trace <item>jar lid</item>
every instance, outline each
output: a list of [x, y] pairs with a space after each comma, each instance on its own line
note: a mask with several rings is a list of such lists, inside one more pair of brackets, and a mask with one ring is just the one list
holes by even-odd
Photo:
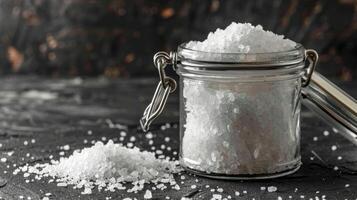
[[317, 72], [313, 72], [311, 77], [310, 82], [307, 86], [302, 88], [303, 104], [310, 109], [316, 113], [322, 118], [329, 123], [334, 127], [340, 131], [338, 132], [348, 139], [357, 146], [357, 101], [352, 97], [343, 91], [338, 87], [330, 81]]
[[278, 52], [260, 53], [221, 53], [200, 51], [186, 48], [186, 43], [182, 43], [184, 44], [179, 45], [177, 52], [177, 60], [186, 68], [195, 68], [195, 70], [213, 70], [217, 71], [230, 70], [268, 70], [272, 69], [293, 68], [303, 68], [303, 66], [297, 64], [304, 62], [305, 56], [305, 49], [301, 44], [297, 44], [293, 49], [285, 51]]

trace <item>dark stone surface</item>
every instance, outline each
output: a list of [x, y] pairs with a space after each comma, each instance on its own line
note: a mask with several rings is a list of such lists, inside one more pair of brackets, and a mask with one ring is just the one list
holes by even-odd
[[[35, 77], [10, 77], [0, 79], [0, 144], [0, 157], [7, 157], [7, 163], [0, 162], [0, 196], [4, 199], [17, 199], [23, 195], [25, 199], [29, 196], [33, 199], [42, 199], [46, 193], [52, 193], [51, 199], [105, 199], [108, 195], [115, 199], [122, 199], [126, 197], [135, 197], [142, 200], [144, 191], [134, 194], [129, 194], [124, 191], [110, 192], [99, 192], [94, 189], [92, 195], [81, 195], [81, 190], [72, 189], [72, 187], [57, 187], [55, 183], [48, 183], [48, 179], [26, 183], [22, 173], [13, 176], [14, 164], [18, 166], [28, 163], [49, 162], [49, 155], [53, 155], [55, 160], [59, 158], [60, 147], [69, 143], [71, 150], [66, 152], [66, 156], [70, 155], [74, 149], [80, 149], [91, 145], [83, 143], [84, 139], [89, 141], [100, 140], [104, 136], [108, 139], [118, 141], [120, 128], [110, 128], [108, 124], [109, 120], [127, 130], [129, 135], [135, 135], [137, 139], [135, 145], [142, 149], [151, 150], [148, 141], [138, 127], [138, 120], [150, 99], [157, 80], [149, 79], [114, 80], [102, 79], [89, 79], [83, 81], [79, 79], [65, 80], [40, 79]], [[179, 199], [187, 194], [194, 199], [211, 199], [212, 193], [204, 186], [209, 184], [211, 189], [219, 187], [224, 189], [223, 196], [231, 195], [233, 199], [276, 199], [280, 196], [284, 198], [300, 199], [302, 194], [305, 199], [326, 195], [326, 199], [357, 199], [357, 147], [339, 135], [333, 132], [331, 127], [320, 120], [309, 111], [304, 110], [302, 114], [302, 143], [301, 147], [303, 164], [300, 170], [295, 174], [277, 179], [258, 181], [227, 181], [204, 178], [184, 173], [186, 178], [182, 184], [179, 176], [175, 176], [181, 188], [179, 191], [173, 190], [153, 191], [153, 199], [164, 199], [167, 195], [174, 199]], [[174, 157], [173, 152], [179, 150], [179, 128], [160, 129], [161, 125], [169, 123], [173, 126], [178, 124], [178, 94], [169, 97], [169, 101], [162, 117], [158, 119], [153, 127], [154, 144], [157, 148], [164, 143], [172, 147], [172, 151], [165, 150], [164, 154]], [[50, 92], [59, 95], [54, 100], [42, 100], [38, 97], [34, 98], [24, 95], [31, 90]], [[356, 82], [338, 84], [348, 91], [352, 96], [357, 97]], [[274, 186], [278, 188], [277, 192], [270, 193], [260, 190], [260, 186]], [[234, 192], [238, 191], [242, 194], [245, 189], [248, 193], [238, 197], [234, 196]], [[330, 136], [323, 136], [323, 130], [329, 130]], [[164, 142], [164, 137], [171, 137], [170, 143]], [[198, 186], [198, 192], [190, 188], [194, 184]], [[332, 145], [338, 146], [336, 151], [331, 150]], [[93, 130], [92, 136], [87, 134], [87, 130]], [[333, 166], [338, 166], [340, 170], [334, 171]], [[12, 156], [6, 155], [10, 151], [14, 152]], [[318, 136], [318, 141], [313, 141], [314, 136]], [[124, 144], [128, 142], [129, 137], [125, 138]], [[35, 139], [36, 143], [30, 143], [31, 139]], [[24, 145], [24, 141], [29, 141], [29, 145]], [[337, 156], [342, 156], [343, 160], [338, 160]], [[315, 156], [312, 152], [318, 155], [320, 159]], [[346, 183], [351, 186], [345, 188]]]
[[293, 40], [303, 44], [307, 48], [315, 48], [321, 55], [321, 61], [324, 65], [320, 72], [329, 77], [337, 77], [343, 80], [349, 80], [357, 76], [357, 62], [356, 58], [357, 48], [357, 2], [352, 0], [212, 0], [200, 1], [183, 0], [177, 1], [155, 0], [146, 1], [142, 0], [69, 0], [64, 1], [60, 0], [0, 0], [0, 74], [18, 73], [23, 74], [31, 73], [54, 76], [105, 75], [110, 77], [143, 76], [154, 76], [155, 70], [151, 64], [152, 57], [155, 52], [162, 50], [168, 51], [175, 50], [178, 44], [192, 40], [203, 40], [210, 31], [227, 26], [233, 21], [261, 24], [267, 29], [285, 35]]

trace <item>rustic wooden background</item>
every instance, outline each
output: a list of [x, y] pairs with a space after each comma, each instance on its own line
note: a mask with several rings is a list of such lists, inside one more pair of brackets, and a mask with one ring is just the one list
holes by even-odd
[[156, 75], [151, 63], [153, 54], [159, 50], [174, 50], [179, 43], [194, 39], [203, 39], [207, 32], [213, 30], [217, 27], [226, 27], [231, 21], [248, 22], [256, 24], [262, 24], [266, 28], [285, 35], [309, 48], [313, 48], [319, 51], [321, 55], [321, 61], [318, 70], [327, 76], [344, 80], [356, 79], [357, 73], [357, 0], [351, 0], [215, 0], [199, 1], [183, 0], [179, 1], [155, 0], [146, 1], [142, 0], [0, 0], [0, 74], [38, 74], [52, 77], [63, 76], [91, 76], [104, 75], [110, 77], [131, 77]]

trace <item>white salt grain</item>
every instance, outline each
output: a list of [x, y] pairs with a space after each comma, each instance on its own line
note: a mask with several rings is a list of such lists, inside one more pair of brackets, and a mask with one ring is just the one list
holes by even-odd
[[65, 183], [57, 183], [57, 186], [60, 187], [66, 187], [68, 185]]
[[149, 132], [144, 136], [148, 139], [152, 139], [153, 138], [153, 134], [150, 132]]
[[129, 140], [131, 142], [137, 141], [135, 140], [137, 139], [133, 136], [131, 136]]
[[337, 150], [337, 146], [336, 145], [332, 145], [334, 146], [331, 146], [331, 150], [333, 151]]
[[273, 186], [269, 186], [267, 189], [268, 192], [276, 192], [277, 191], [277, 187]]
[[195, 185], [191, 185], [191, 189], [196, 189], [198, 187]]
[[145, 194], [144, 195], [144, 199], [152, 199], [152, 194], [150, 190], [146, 190]]
[[28, 145], [28, 141], [24, 141], [24, 145], [27, 146]]
[[64, 147], [63, 145], [63, 150], [67, 150], [66, 151], [70, 150], [70, 146], [69, 145], [65, 145]]
[[222, 199], [222, 195], [218, 194], [213, 194], [212, 197], [212, 199], [217, 200], [221, 200]]
[[7, 161], [7, 158], [1, 158], [0, 161], [4, 163]]
[[120, 134], [121, 137], [124, 137], [128, 134], [124, 131], [121, 131]]
[[315, 136], [314, 138], [313, 136], [313, 141], [317, 141], [318, 139], [319, 138]]
[[329, 131], [325, 130], [323, 133], [324, 136], [328, 136], [329, 135]]
[[164, 140], [165, 142], [169, 142], [170, 140], [170, 138], [169, 137], [165, 137]]

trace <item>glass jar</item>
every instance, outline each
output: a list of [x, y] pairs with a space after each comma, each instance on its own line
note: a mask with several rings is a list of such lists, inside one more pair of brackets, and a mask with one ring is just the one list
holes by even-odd
[[[170, 92], [174, 91], [176, 87], [176, 82], [165, 75], [164, 69], [167, 64], [172, 64], [180, 78], [180, 163], [187, 170], [197, 174], [213, 178], [236, 179], [256, 179], [273, 178], [290, 174], [298, 170], [301, 164], [300, 149], [300, 113], [302, 90], [306, 89], [303, 95], [311, 102], [317, 98], [312, 98], [310, 94], [317, 94], [316, 90], [313, 91], [309, 85], [318, 57], [317, 53], [312, 50], [306, 50], [299, 44], [289, 51], [270, 53], [244, 54], [240, 53], [214, 53], [198, 51], [185, 48], [185, 43], [178, 47], [177, 53], [168, 54], [161, 52], [155, 55], [154, 62], [159, 72], [160, 80], [152, 101], [145, 111], [141, 123], [144, 131], [148, 129], [149, 125], [162, 111]], [[351, 97], [345, 94], [352, 102], [345, 102], [341, 104], [332, 104], [346, 111], [356, 109], [356, 101]], [[352, 124], [345, 135], [356, 142], [356, 124], [352, 120]], [[316, 73], [312, 85], [317, 85], [322, 81], [315, 81], [321, 76]], [[329, 98], [337, 100], [344, 100], [334, 93]], [[315, 105], [331, 104], [330, 100], [322, 103], [311, 103]], [[356, 113], [350, 112], [348, 116], [356, 116]], [[336, 87], [327, 81], [327, 85]], [[340, 120], [337, 124], [344, 124]]]

